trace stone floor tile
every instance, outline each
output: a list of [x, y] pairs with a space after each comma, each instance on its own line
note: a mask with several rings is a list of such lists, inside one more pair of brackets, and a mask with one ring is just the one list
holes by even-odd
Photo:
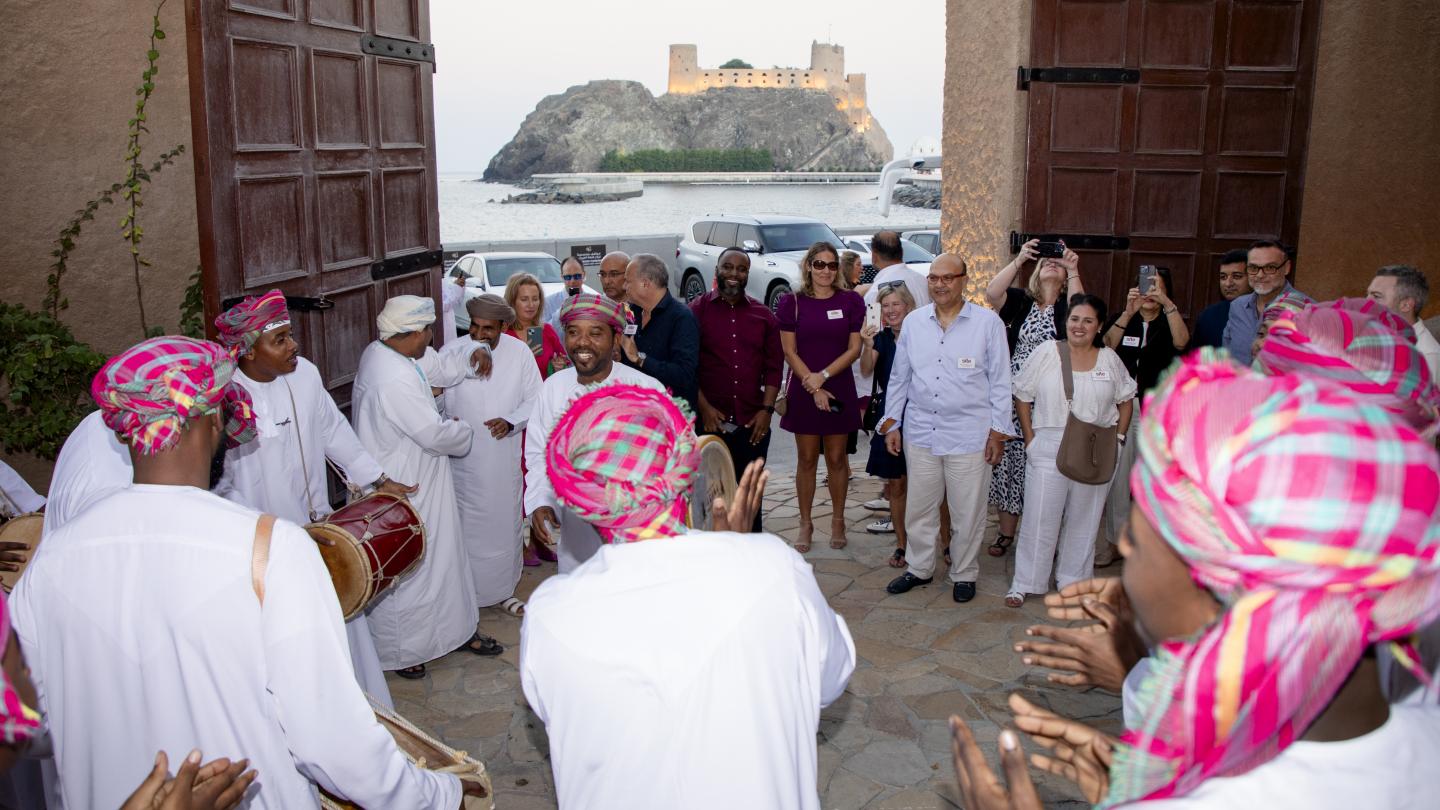
[[861, 750], [845, 759], [842, 768], [877, 783], [897, 787], [908, 787], [928, 780], [932, 773], [924, 753], [914, 741], [883, 738], [870, 743]]
[[884, 786], [841, 767], [829, 782], [828, 789], [822, 793], [822, 807], [826, 810], [859, 810], [873, 797], [883, 790]]

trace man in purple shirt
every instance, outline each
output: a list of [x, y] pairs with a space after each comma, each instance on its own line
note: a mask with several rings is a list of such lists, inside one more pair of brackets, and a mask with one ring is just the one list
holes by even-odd
[[[737, 479], [752, 460], [766, 458], [770, 440], [770, 426], [781, 378], [783, 359], [778, 324], [772, 310], [745, 294], [751, 257], [736, 247], [721, 252], [716, 267], [717, 288], [690, 304], [700, 332], [698, 419], [701, 433], [720, 435], [730, 451]], [[757, 512], [751, 531], [761, 532], [761, 515]]]
[[996, 312], [964, 301], [966, 262], [952, 254], [941, 254], [931, 265], [928, 282], [932, 303], [911, 312], [903, 322], [887, 390], [884, 416], [879, 429], [891, 454], [899, 455], [903, 445], [908, 481], [906, 572], [886, 586], [889, 593], [898, 594], [933, 581], [941, 499], [948, 500], [952, 528], [950, 537], [942, 538], [954, 561], [948, 566], [955, 602], [968, 602], [975, 596], [978, 573], [977, 553], [983, 536], [992, 467], [1001, 460], [1003, 444], [1012, 425], [1012, 400], [1009, 351], [1004, 326]]

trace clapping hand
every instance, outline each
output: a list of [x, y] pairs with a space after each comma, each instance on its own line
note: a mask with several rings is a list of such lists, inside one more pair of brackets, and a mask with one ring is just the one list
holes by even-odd
[[121, 810], [227, 810], [238, 806], [245, 793], [256, 777], [255, 770], [246, 771], [248, 759], [232, 763], [223, 757], [200, 766], [201, 755], [198, 750], [190, 752], [174, 779], [168, 776], [168, 759], [163, 751], [157, 754], [155, 764], [149, 775], [123, 805]]
[[764, 470], [764, 459], [757, 459], [749, 464], [744, 470], [733, 498], [728, 504], [719, 496], [712, 502], [712, 520], [713, 530], [719, 532], [733, 531], [744, 532], [749, 530], [760, 507], [769, 476], [769, 472]]
[[29, 543], [6, 541], [0, 541], [0, 570], [13, 572], [21, 570], [19, 566], [27, 562], [30, 549]]
[[952, 755], [963, 805], [966, 810], [1040, 810], [1042, 804], [1027, 768], [1017, 733], [1008, 729], [1002, 730], [999, 740], [999, 750], [1002, 766], [1008, 786], [1000, 780], [991, 768], [968, 726], [960, 716], [951, 716], [949, 721], [952, 739]]
[[1015, 650], [1023, 655], [1026, 664], [1059, 670], [1065, 674], [1049, 674], [1047, 681], [1074, 686], [1096, 686], [1120, 694], [1126, 675], [1146, 653], [1143, 641], [1134, 630], [1128, 603], [1118, 577], [1089, 579], [1069, 585], [1058, 594], [1048, 594], [1045, 599], [1050, 618], [1061, 620], [1092, 619], [1092, 624], [1069, 628], [1035, 624], [1026, 630], [1027, 635], [1041, 637], [1050, 641], [1026, 640], [1015, 645]]
[[1109, 789], [1109, 774], [1116, 740], [1086, 725], [1060, 716], [1035, 706], [1019, 695], [1013, 693], [1008, 700], [1017, 726], [1037, 743], [1050, 751], [1053, 756], [1035, 754], [1030, 757], [1031, 765], [1074, 782], [1089, 803], [1096, 804], [1104, 799]]

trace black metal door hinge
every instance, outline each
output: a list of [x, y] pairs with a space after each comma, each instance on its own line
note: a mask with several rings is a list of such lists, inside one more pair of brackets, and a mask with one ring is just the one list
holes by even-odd
[[1018, 254], [1023, 244], [1031, 239], [1039, 239], [1043, 241], [1063, 241], [1071, 250], [1118, 251], [1125, 251], [1130, 249], [1130, 238], [1110, 235], [1078, 234], [1026, 233], [1011, 231], [1009, 239], [1010, 254]]
[[[301, 312], [310, 311], [321, 311], [333, 308], [334, 303], [324, 297], [290, 296], [285, 296], [286, 304], [289, 310]], [[221, 312], [225, 311], [240, 303], [247, 296], [233, 296], [222, 299], [221, 306]]]
[[371, 264], [371, 274], [372, 280], [379, 280], [409, 274], [419, 270], [443, 265], [443, 251], [438, 250], [407, 254], [394, 257]]
[[366, 34], [361, 36], [361, 48], [363, 53], [403, 60], [425, 62], [431, 63], [434, 73], [436, 60], [434, 45], [429, 43], [420, 43], [404, 40]]
[[1020, 65], [1017, 70], [1017, 90], [1028, 90], [1032, 82], [1038, 82], [1062, 84], [1139, 84], [1141, 72], [1137, 69], [1120, 68], [1072, 67], [1028, 68]]

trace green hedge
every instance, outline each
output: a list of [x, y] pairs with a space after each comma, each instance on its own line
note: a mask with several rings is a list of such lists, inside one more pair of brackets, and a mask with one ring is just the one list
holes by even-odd
[[629, 152], [611, 150], [604, 155], [600, 164], [600, 171], [611, 172], [737, 171], [774, 171], [773, 159], [768, 149], [707, 149], [673, 150], [648, 149]]

